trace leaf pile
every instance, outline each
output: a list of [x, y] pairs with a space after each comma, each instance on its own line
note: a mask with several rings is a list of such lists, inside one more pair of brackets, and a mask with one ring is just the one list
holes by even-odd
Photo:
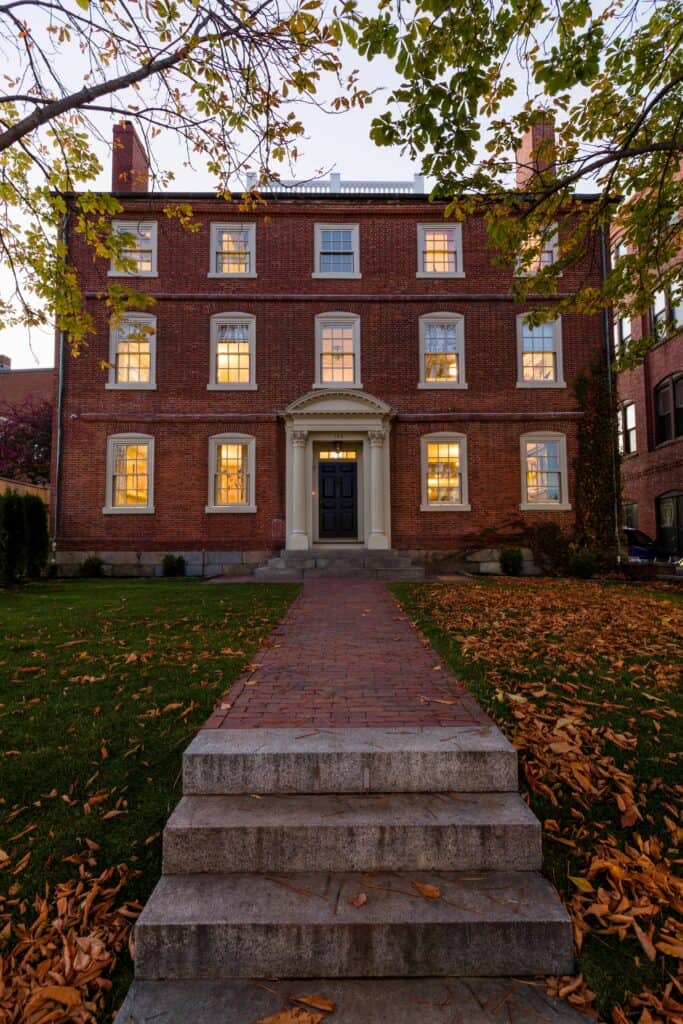
[[560, 891], [571, 913], [580, 975], [553, 981], [553, 990], [587, 1013], [596, 1008], [618, 1024], [679, 1024], [683, 1019], [683, 885], [680, 880], [681, 800], [681, 683], [683, 608], [673, 597], [600, 584], [557, 580], [503, 580], [397, 589], [408, 611], [514, 742], [531, 804], [544, 823], [545, 869]]

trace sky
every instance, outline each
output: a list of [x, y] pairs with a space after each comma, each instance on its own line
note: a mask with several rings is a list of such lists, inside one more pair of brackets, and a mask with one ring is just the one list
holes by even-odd
[[[327, 114], [314, 107], [300, 107], [300, 116], [308, 135], [299, 146], [301, 154], [296, 170], [296, 177], [302, 179], [313, 177], [322, 170], [340, 172], [342, 179], [409, 180], [420, 168], [396, 149], [378, 148], [370, 141], [369, 134], [372, 118], [385, 107], [382, 98], [398, 81], [389, 61], [381, 58], [362, 65], [358, 56], [346, 48], [342, 56], [345, 70], [361, 69], [360, 85], [369, 90], [378, 90], [375, 100], [363, 110], [356, 109], [338, 114]], [[47, 367], [54, 365], [54, 332], [50, 330], [16, 328], [0, 332], [0, 353], [10, 356], [13, 369]], [[174, 166], [175, 180], [172, 188], [177, 191], [212, 191], [216, 183], [209, 173], [177, 166], [177, 141], [170, 137], [156, 139], [161, 166]], [[93, 187], [107, 191], [111, 186], [111, 157], [104, 146], [96, 144], [95, 149], [105, 170]], [[103, 132], [110, 138], [114, 123], [120, 118], [101, 116], [100, 121]], [[330, 81], [329, 91], [331, 96], [338, 92]], [[3, 287], [3, 273], [0, 267], [0, 287]], [[289, 177], [284, 170], [281, 177]]]

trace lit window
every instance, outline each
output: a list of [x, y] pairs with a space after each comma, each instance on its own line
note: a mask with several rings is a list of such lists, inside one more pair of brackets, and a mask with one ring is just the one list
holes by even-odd
[[316, 387], [344, 386], [360, 387], [360, 338], [359, 317], [353, 314], [330, 314], [319, 315], [316, 319]]
[[672, 375], [658, 384], [654, 392], [656, 445], [683, 436], [683, 373]]
[[355, 450], [343, 449], [332, 449], [330, 450], [321, 450], [319, 454], [319, 461], [325, 461], [348, 460], [355, 461], [357, 458], [357, 453]]
[[636, 431], [636, 411], [634, 402], [627, 402], [622, 405], [618, 412], [618, 441], [619, 451], [623, 454], [629, 454], [633, 453], [637, 450]]
[[[157, 276], [157, 222], [123, 221], [114, 221], [112, 225], [114, 233], [125, 236], [124, 247], [121, 253], [120, 259], [113, 259], [109, 272], [110, 276]], [[125, 268], [121, 265], [123, 261], [133, 265]]]
[[225, 277], [229, 276], [256, 277], [255, 254], [255, 223], [231, 224], [212, 223], [211, 228], [211, 262], [208, 277]]
[[225, 313], [213, 316], [211, 320], [211, 375], [208, 390], [255, 390], [255, 319], [251, 314], [235, 313]]
[[525, 313], [517, 317], [518, 331], [518, 387], [564, 387], [562, 360], [561, 319], [533, 326], [528, 325]]
[[357, 224], [315, 224], [315, 268], [313, 277], [360, 278], [359, 240], [359, 228]]
[[105, 513], [153, 513], [153, 469], [154, 439], [148, 435], [130, 434], [128, 435], [114, 435], [108, 438], [107, 455], [107, 479]]
[[537, 235], [532, 236], [522, 247], [522, 251], [517, 263], [515, 271], [517, 276], [533, 275], [546, 268], [553, 265], [557, 260], [558, 254], [558, 241], [557, 226], [552, 226], [545, 236]]
[[522, 493], [521, 509], [568, 509], [567, 478], [566, 437], [560, 434], [528, 434], [521, 437]]
[[613, 324], [613, 333], [614, 349], [615, 355], [619, 354], [622, 350], [630, 344], [631, 338], [631, 317], [615, 317]]
[[424, 435], [421, 441], [422, 494], [421, 511], [442, 510], [469, 511], [467, 488], [467, 450], [466, 439], [463, 435], [451, 434]]
[[462, 226], [459, 222], [450, 224], [418, 224], [418, 266], [417, 277], [463, 277], [462, 246]]
[[419, 328], [420, 340], [420, 379], [418, 387], [425, 388], [465, 388], [464, 341], [464, 319], [460, 314], [429, 314], [420, 318]]
[[144, 314], [129, 313], [123, 315], [110, 331], [109, 379], [106, 387], [117, 389], [155, 389], [156, 317]]
[[255, 454], [255, 439], [248, 435], [217, 435], [209, 438], [209, 492], [206, 512], [255, 512], [254, 486], [255, 476], [254, 462]]

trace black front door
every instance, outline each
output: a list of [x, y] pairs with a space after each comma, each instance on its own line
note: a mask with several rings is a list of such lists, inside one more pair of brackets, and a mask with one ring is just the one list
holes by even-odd
[[350, 461], [319, 461], [319, 539], [357, 539], [357, 463]]

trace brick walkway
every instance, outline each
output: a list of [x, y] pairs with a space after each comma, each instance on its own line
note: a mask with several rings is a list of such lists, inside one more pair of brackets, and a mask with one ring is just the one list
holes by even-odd
[[357, 727], [413, 725], [440, 726], [487, 725], [492, 724], [471, 695], [459, 683], [430, 646], [425, 645], [384, 584], [377, 580], [332, 579], [307, 582], [281, 624], [274, 630], [247, 673], [237, 681], [204, 726], [210, 728], [299, 727]]

